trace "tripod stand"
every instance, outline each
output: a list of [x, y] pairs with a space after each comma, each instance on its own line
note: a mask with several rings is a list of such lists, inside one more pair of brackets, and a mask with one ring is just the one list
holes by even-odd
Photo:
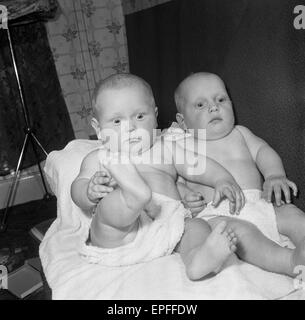
[[48, 155], [47, 153], [35, 135], [31, 126], [30, 122], [28, 109], [25, 102], [16, 62], [14, 49], [13, 46], [9, 27], [5, 30], [7, 30], [7, 34], [13, 65], [16, 78], [18, 86], [19, 94], [21, 102], [23, 117], [24, 115], [25, 126], [24, 130], [25, 134], [24, 140], [21, 152], [18, 161], [15, 173], [14, 172], [13, 182], [10, 188], [5, 210], [1, 222], [0, 228], [0, 232], [4, 232], [7, 227], [7, 220], [12, 199], [14, 199], [14, 195], [15, 196], [18, 179], [20, 175], [21, 165], [24, 158], [27, 147], [29, 142], [31, 143], [39, 170], [45, 194], [44, 198], [49, 200], [50, 196], [48, 192], [43, 174], [39, 160], [36, 145], [43, 151], [46, 156]]

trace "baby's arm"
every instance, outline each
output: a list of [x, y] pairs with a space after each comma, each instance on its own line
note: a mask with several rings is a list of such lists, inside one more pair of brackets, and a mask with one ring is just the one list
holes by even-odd
[[[225, 196], [230, 202], [230, 212], [238, 214], [245, 204], [245, 201], [243, 193], [239, 186], [231, 174], [222, 166], [217, 162], [211, 159], [187, 150], [178, 144], [175, 144], [175, 152], [173, 152], [174, 160], [174, 164], [178, 174], [187, 180], [191, 181], [191, 182], [203, 184], [214, 188], [215, 190], [213, 201], [213, 205], [216, 207]], [[185, 159], [189, 160], [181, 164], [181, 159]]]
[[290, 191], [289, 187], [293, 189], [295, 196], [297, 193], [297, 188], [295, 184], [291, 181], [287, 179], [283, 164], [281, 159], [277, 152], [273, 149], [262, 139], [253, 134], [250, 130], [245, 127], [241, 126], [236, 126], [236, 129], [241, 133], [244, 138], [249, 149], [252, 157], [256, 164], [258, 168], [264, 177], [265, 181], [263, 188], [263, 196], [267, 201], [271, 201], [273, 191], [275, 195], [276, 204], [281, 206], [281, 193], [283, 190], [287, 203], [290, 203]]
[[86, 156], [82, 162], [79, 174], [73, 182], [71, 186], [71, 196], [74, 203], [82, 209], [89, 214], [99, 201], [110, 192], [113, 191], [114, 184], [111, 180], [111, 178], [106, 171], [99, 171], [100, 169], [99, 163], [97, 155], [97, 150], [90, 153]]

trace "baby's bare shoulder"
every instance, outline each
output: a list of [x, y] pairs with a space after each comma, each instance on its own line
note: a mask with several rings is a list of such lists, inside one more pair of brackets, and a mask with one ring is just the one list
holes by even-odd
[[247, 135], [252, 133], [251, 130], [244, 126], [240, 125], [235, 125], [234, 130], [238, 132], [243, 135]]
[[238, 125], [236, 125], [235, 128], [239, 133], [245, 140], [248, 144], [259, 144], [264, 143], [264, 140], [259, 137], [252, 132], [251, 130], [244, 126]]

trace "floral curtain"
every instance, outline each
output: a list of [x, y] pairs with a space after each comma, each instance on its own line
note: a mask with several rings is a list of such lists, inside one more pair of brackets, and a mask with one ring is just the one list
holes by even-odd
[[[74, 138], [74, 135], [67, 109], [63, 98], [47, 36], [44, 24], [41, 22], [35, 22], [15, 26], [9, 22], [12, 39], [15, 51], [19, 74], [24, 93], [24, 97], [29, 110], [30, 118], [37, 138], [48, 152], [57, 149], [63, 148], [68, 142]], [[16, 166], [24, 139], [25, 134], [23, 130], [25, 126], [20, 98], [12, 61], [6, 30], [0, 30], [0, 175], [6, 175], [13, 170]], [[36, 160], [29, 144], [29, 149], [24, 160], [22, 168], [28, 167], [36, 163]], [[45, 159], [45, 155], [39, 151], [40, 160]]]
[[91, 103], [92, 93], [96, 83], [100, 80], [114, 73], [123, 72], [129, 72], [128, 60], [127, 45], [121, 0], [58, 0], [61, 10], [59, 16], [53, 21], [49, 21], [47, 24], [48, 35], [53, 54], [58, 75], [61, 86], [76, 137], [85, 139], [96, 138], [90, 124], [92, 109]]

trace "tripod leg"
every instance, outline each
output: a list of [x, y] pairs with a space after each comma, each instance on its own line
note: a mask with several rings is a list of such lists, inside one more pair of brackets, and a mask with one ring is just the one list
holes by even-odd
[[31, 132], [31, 135], [32, 137], [40, 148], [42, 150], [47, 157], [48, 155], [48, 154], [39, 141], [33, 132]]
[[14, 198], [17, 184], [20, 172], [20, 167], [22, 163], [24, 155], [25, 155], [25, 150], [27, 146], [28, 142], [29, 135], [27, 134], [26, 133], [25, 137], [20, 155], [18, 161], [18, 162], [14, 176], [14, 180], [12, 185], [11, 185], [5, 211], [1, 222], [0, 228], [0, 232], [2, 232], [6, 230], [8, 214], [11, 201], [12, 198]]
[[38, 144], [43, 151], [45, 152], [45, 151], [41, 145], [38, 140], [32, 132], [30, 132], [30, 139], [32, 146], [36, 159], [36, 160], [39, 170], [41, 178], [45, 192], [45, 194], [44, 198], [47, 199], [51, 198], [51, 196], [48, 191], [47, 188], [44, 177], [41, 167], [37, 151], [34, 142], [38, 143]]

